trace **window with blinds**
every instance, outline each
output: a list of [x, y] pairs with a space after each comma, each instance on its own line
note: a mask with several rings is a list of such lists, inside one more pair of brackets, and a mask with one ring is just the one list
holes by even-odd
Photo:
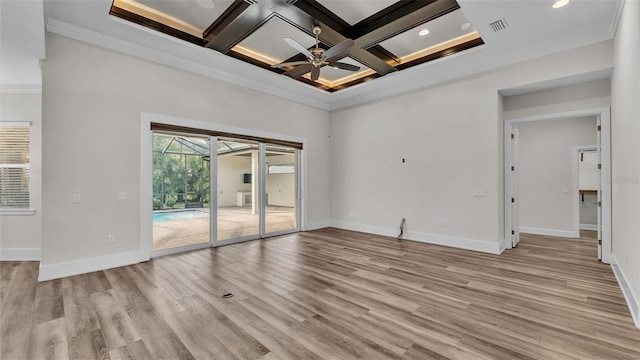
[[30, 204], [29, 189], [30, 157], [29, 153], [30, 141], [30, 123], [0, 122], [0, 209], [28, 209]]

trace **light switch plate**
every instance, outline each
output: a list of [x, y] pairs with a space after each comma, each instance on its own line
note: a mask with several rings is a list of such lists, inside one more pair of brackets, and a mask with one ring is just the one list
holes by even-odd
[[79, 194], [73, 194], [72, 197], [72, 202], [75, 204], [77, 204], [81, 202], [81, 195]]
[[128, 199], [128, 193], [126, 192], [118, 192], [118, 197], [117, 197], [119, 201], [123, 201]]

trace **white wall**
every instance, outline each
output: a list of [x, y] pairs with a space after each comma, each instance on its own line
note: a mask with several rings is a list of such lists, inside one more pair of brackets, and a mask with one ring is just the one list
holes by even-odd
[[573, 151], [574, 146], [591, 145], [596, 145], [596, 116], [568, 119], [525, 122], [517, 124], [519, 131], [519, 184], [520, 206], [520, 228], [522, 232], [570, 237], [575, 236], [573, 227], [574, 221], [574, 195], [579, 189], [574, 188], [573, 167], [575, 161]]
[[32, 123], [30, 153], [30, 207], [35, 210], [35, 215], [0, 215], [0, 260], [39, 260], [41, 245], [42, 199], [42, 151], [41, 147], [42, 137], [42, 95], [38, 93], [0, 93], [0, 121], [27, 121]]
[[508, 120], [533, 116], [544, 114], [550, 114], [592, 108], [607, 107], [611, 105], [611, 88], [609, 79], [602, 79], [593, 81], [583, 82], [576, 84], [531, 92], [523, 94], [504, 97], [504, 118]]
[[251, 156], [218, 156], [218, 175], [217, 179], [218, 203], [218, 207], [237, 206], [237, 191], [251, 192], [251, 184], [242, 182], [244, 173], [251, 173]]
[[[266, 174], [266, 191], [268, 195], [268, 205], [291, 207], [295, 207], [296, 203], [296, 178], [295, 174]], [[287, 154], [283, 155], [271, 156], [267, 157], [267, 163], [271, 165], [278, 164], [295, 164], [295, 155]]]
[[[501, 99], [497, 91], [526, 84], [603, 70], [612, 67], [611, 42], [606, 42], [530, 61], [428, 88], [405, 95], [334, 112], [331, 123], [331, 202], [332, 224], [341, 227], [393, 235], [397, 235], [401, 219], [406, 218], [406, 238], [495, 252], [499, 252], [499, 243], [503, 238], [501, 226], [504, 208], [502, 200], [503, 184], [502, 143], [503, 129]], [[473, 190], [486, 190], [487, 197], [473, 197]]]
[[638, 311], [640, 296], [640, 103], [640, 34], [640, 2], [628, 0], [625, 4], [615, 38], [614, 53], [615, 69], [612, 76], [612, 193], [612, 247], [614, 257], [626, 280], [628, 287], [625, 293], [629, 297], [631, 293], [636, 297], [631, 309], [635, 309], [636, 325], [640, 327], [640, 315]]
[[[329, 214], [329, 114], [325, 111], [146, 61], [55, 35], [47, 34], [47, 60], [43, 67], [43, 197], [41, 278], [60, 276], [94, 267], [107, 267], [125, 259], [135, 261], [140, 245], [139, 199], [140, 175], [141, 112], [159, 114], [305, 138], [307, 142], [304, 151], [309, 164], [307, 168], [306, 228], [328, 224]], [[129, 201], [117, 201], [118, 191], [128, 191]], [[72, 194], [81, 194], [81, 204], [72, 204]], [[116, 234], [116, 243], [107, 244], [107, 234]]]

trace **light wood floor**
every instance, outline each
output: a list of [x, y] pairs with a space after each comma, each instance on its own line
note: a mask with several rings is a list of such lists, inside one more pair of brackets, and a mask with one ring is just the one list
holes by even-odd
[[[36, 284], [38, 262], [2, 262], [1, 267], [1, 359], [26, 359], [297, 359], [640, 359], [640, 330], [636, 330], [610, 267], [596, 261], [594, 239], [576, 240], [522, 234], [520, 247], [497, 256], [333, 229], [326, 229], [160, 258], [146, 263]], [[235, 295], [228, 300], [220, 297], [227, 292]]]

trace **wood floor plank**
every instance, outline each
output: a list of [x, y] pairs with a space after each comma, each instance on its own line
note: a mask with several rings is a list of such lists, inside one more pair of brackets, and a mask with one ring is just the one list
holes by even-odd
[[110, 355], [102, 331], [98, 329], [89, 332], [85, 332], [72, 338], [68, 338], [68, 345], [69, 359], [76, 360], [105, 360], [110, 359]]
[[166, 317], [167, 322], [175, 332], [192, 354], [198, 359], [239, 360], [236, 356], [215, 337], [214, 333], [209, 326], [204, 326], [191, 312], [185, 311]]
[[36, 262], [21, 262], [8, 289], [1, 289], [8, 292], [3, 307], [2, 314], [0, 320], [0, 358], [5, 359], [27, 359], [32, 331], [35, 324], [34, 318], [35, 306], [35, 298], [36, 292], [38, 271]]
[[268, 353], [269, 349], [247, 333], [239, 326], [203, 299], [197, 295], [194, 295], [183, 299], [181, 301], [185, 308], [204, 326], [208, 327], [217, 339], [237, 357], [240, 359], [258, 359]]
[[113, 289], [91, 294], [91, 298], [99, 320], [102, 332], [107, 346], [110, 350], [124, 346], [131, 342], [134, 342], [141, 339], [139, 334], [131, 319], [123, 306], [119, 302]]
[[62, 281], [59, 279], [39, 283], [36, 290], [36, 311], [34, 321], [39, 324], [40, 323], [59, 318], [64, 316], [64, 305], [62, 287]]
[[[318, 359], [362, 360], [417, 359], [535, 359], [554, 360], [599, 359], [640, 359], [640, 331], [635, 326], [611, 268], [597, 261], [595, 235], [582, 231], [583, 239], [571, 239], [523, 234], [520, 245], [499, 255], [488, 254], [330, 228], [174, 255], [138, 264], [37, 284], [38, 262], [0, 262], [0, 357], [4, 360], [40, 358], [99, 359], [190, 359], [259, 360]], [[223, 299], [223, 293], [233, 293], [234, 297]]]
[[151, 354], [148, 350], [143, 340], [139, 340], [117, 349], [111, 350], [109, 353], [111, 360], [155, 360]]
[[60, 359], [69, 359], [66, 326], [65, 322], [63, 318], [53, 320], [36, 325], [33, 330], [27, 359], [45, 359], [49, 360]]

